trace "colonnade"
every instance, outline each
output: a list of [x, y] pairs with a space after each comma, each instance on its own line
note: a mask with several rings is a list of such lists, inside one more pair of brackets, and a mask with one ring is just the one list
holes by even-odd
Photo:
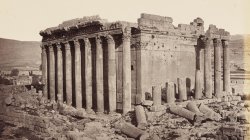
[[[94, 102], [93, 99], [96, 99], [96, 106], [95, 111], [100, 113], [104, 112], [104, 82], [108, 82], [108, 112], [116, 112], [116, 64], [116, 46], [114, 38], [112, 35], [108, 34], [109, 35], [101, 36], [97, 35], [96, 37], [92, 38], [83, 37], [76, 40], [70, 40], [62, 42], [54, 42], [45, 43], [41, 46], [42, 50], [42, 77], [44, 86], [43, 89], [43, 93], [44, 97], [54, 101], [64, 102], [65, 100], [68, 105], [72, 105], [72, 101], [75, 100], [75, 106], [77, 109], [85, 107], [86, 111], [92, 111]], [[122, 36], [122, 64], [123, 76], [122, 80], [123, 90], [123, 113], [126, 113], [131, 110], [131, 69], [130, 42], [131, 32], [127, 27]], [[107, 58], [108, 81], [104, 81], [104, 67], [103, 54], [104, 52], [103, 41], [107, 41], [108, 60]], [[96, 97], [93, 98], [93, 91], [96, 91]], [[94, 45], [90, 42], [94, 39]]]
[[[212, 92], [213, 88], [212, 83], [212, 79], [211, 54], [211, 44], [213, 44], [214, 50], [214, 92], [215, 96], [219, 98], [220, 97], [222, 96], [222, 91], [224, 91], [227, 93], [231, 92], [230, 89], [230, 66], [229, 55], [228, 40], [226, 40], [215, 38], [206, 38], [203, 40], [204, 48], [204, 80], [205, 96], [208, 98], [212, 98]], [[221, 86], [221, 79], [223, 76], [223, 86]], [[221, 49], [223, 49], [223, 53], [222, 54]], [[223, 61], [220, 61], [222, 57]], [[223, 54], [223, 56], [220, 55]], [[223, 89], [220, 88], [223, 87]]]

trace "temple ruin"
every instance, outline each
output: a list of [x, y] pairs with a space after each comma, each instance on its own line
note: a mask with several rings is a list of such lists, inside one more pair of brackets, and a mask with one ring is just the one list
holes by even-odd
[[119, 110], [125, 113], [132, 110], [132, 106], [142, 102], [152, 94], [154, 103], [157, 107], [161, 105], [161, 96], [165, 98], [165, 102], [170, 103], [177, 100], [182, 101], [189, 99], [191, 94], [195, 99], [218, 97], [219, 98], [226, 94], [231, 94], [230, 81], [230, 71], [228, 41], [230, 37], [230, 33], [223, 29], [219, 29], [214, 25], [210, 25], [208, 30], [204, 32], [204, 21], [200, 18], [196, 18], [189, 24], [180, 24], [174, 27], [172, 18], [148, 14], [142, 14], [137, 23], [124, 22], [120, 21], [114, 22], [109, 22], [97, 16], [87, 17], [66, 21], [56, 27], [52, 27], [39, 32], [42, 37], [42, 57], [43, 95], [47, 98], [53, 101], [64, 102], [77, 108], [83, 108], [87, 111], [94, 111], [102, 113], [106, 111], [113, 112]]

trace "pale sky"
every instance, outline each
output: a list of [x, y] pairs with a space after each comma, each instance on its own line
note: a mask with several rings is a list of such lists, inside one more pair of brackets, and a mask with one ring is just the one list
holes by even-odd
[[205, 29], [207, 29], [209, 24], [214, 24], [220, 28], [224, 28], [232, 34], [250, 34], [250, 0], [0, 0], [0, 38], [5, 38], [28, 41], [39, 41], [42, 39], [38, 32], [49, 27], [56, 26], [66, 20], [84, 17], [82, 16], [100, 15], [101, 18], [108, 19], [108, 21], [127, 21], [136, 23], [141, 13], [148, 13], [172, 17], [176, 27], [180, 23], [188, 24], [197, 17], [201, 17], [205, 22]]

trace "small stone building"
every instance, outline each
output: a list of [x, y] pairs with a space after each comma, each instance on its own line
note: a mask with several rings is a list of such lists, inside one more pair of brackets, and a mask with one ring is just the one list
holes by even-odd
[[[215, 25], [210, 25], [208, 31], [204, 32], [204, 21], [200, 18], [196, 18], [189, 24], [180, 24], [174, 27], [172, 18], [148, 14], [142, 14], [137, 23], [123, 22], [108, 22], [98, 16], [87, 17], [66, 21], [56, 27], [51, 27], [40, 32], [42, 38], [42, 69], [44, 88], [43, 92], [45, 96], [52, 100], [64, 101], [68, 104], [80, 108], [84, 108], [88, 111], [93, 109], [98, 112], [103, 112], [105, 109], [111, 112], [120, 109], [125, 113], [131, 110], [131, 105], [138, 104], [142, 102], [145, 98], [145, 93], [152, 93], [152, 86], [160, 86], [163, 92], [166, 87], [166, 83], [171, 82], [175, 84], [177, 94], [178, 83], [177, 79], [182, 79], [182, 85], [187, 88], [187, 95], [195, 86], [195, 77], [198, 70], [201, 83], [200, 84], [208, 98], [212, 98], [213, 84], [212, 75], [214, 75], [215, 87], [214, 94], [218, 97], [222, 90], [228, 91], [230, 82], [228, 54], [227, 43], [229, 39], [229, 33], [222, 29], [218, 29]], [[212, 62], [211, 51], [215, 50], [214, 61], [214, 71], [212, 68]]]

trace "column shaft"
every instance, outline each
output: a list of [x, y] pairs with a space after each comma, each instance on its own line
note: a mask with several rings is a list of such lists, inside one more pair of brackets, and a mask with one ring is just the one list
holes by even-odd
[[167, 89], [166, 98], [166, 102], [169, 103], [174, 103], [176, 99], [175, 98], [175, 86], [173, 82], [167, 82], [166, 85]]
[[230, 93], [230, 88], [231, 90], [230, 85], [230, 65], [229, 54], [228, 41], [224, 40], [222, 41], [223, 51], [223, 90], [226, 91], [227, 95], [229, 91]]
[[81, 71], [81, 55], [80, 44], [78, 40], [76, 40], [74, 41], [75, 51], [75, 61], [74, 59], [75, 63], [75, 90], [76, 94], [75, 92], [76, 97], [75, 95], [76, 101], [76, 107], [77, 109], [82, 108], [82, 83], [81, 78], [82, 80]]
[[131, 31], [128, 27], [126, 28], [125, 29], [123, 35], [123, 44], [122, 48], [123, 54], [122, 58], [123, 68], [123, 82], [122, 80], [123, 86], [123, 114], [125, 114], [129, 111], [131, 110], [131, 64], [130, 47], [130, 41]]
[[115, 43], [112, 36], [110, 35], [107, 36], [108, 48], [108, 85], [109, 101], [109, 111], [111, 112], [115, 112], [116, 110], [116, 64], [115, 59], [116, 61], [115, 50]]
[[67, 105], [72, 105], [72, 58], [70, 49], [70, 45], [67, 41], [65, 44], [65, 69], [66, 73], [65, 77], [66, 81], [66, 101]]
[[195, 79], [195, 99], [200, 99], [201, 98], [203, 94], [202, 93], [202, 84], [201, 79], [202, 81], [201, 75], [201, 71], [200, 70], [196, 70]]
[[43, 91], [43, 95], [47, 100], [48, 98], [48, 94], [47, 79], [48, 75], [47, 74], [47, 67], [48, 69], [47, 64], [47, 53], [46, 48], [45, 46], [41, 46], [42, 50], [42, 77]]
[[91, 45], [88, 38], [84, 38], [84, 42], [85, 52], [84, 56], [85, 58], [85, 86], [86, 102], [86, 110], [88, 111], [92, 110], [92, 58], [91, 49]]
[[161, 104], [161, 87], [157, 85], [158, 86], [152, 86], [152, 91], [153, 101], [153, 105], [156, 106], [160, 106]]
[[205, 50], [204, 48], [205, 53], [204, 58], [205, 63], [204, 64], [205, 84], [205, 96], [208, 98], [212, 98], [212, 82], [211, 67], [211, 46], [210, 48], [211, 39], [206, 39], [205, 41], [204, 39]]
[[49, 64], [49, 75], [50, 73], [49, 79], [50, 77], [49, 81], [50, 87], [49, 85], [50, 89], [50, 100], [55, 100], [55, 60], [54, 49], [52, 45], [50, 46], [49, 47], [49, 61], [50, 59]]
[[100, 37], [96, 37], [96, 85], [97, 91], [96, 89], [97, 93], [97, 112], [104, 112], [104, 96], [103, 79], [103, 53], [102, 42]]
[[57, 96], [58, 102], [63, 102], [63, 68], [62, 64], [63, 65], [62, 63], [63, 59], [62, 50], [62, 46], [59, 44], [57, 44], [57, 85], [58, 89], [57, 92], [58, 90]]
[[221, 49], [220, 44], [220, 40], [216, 39], [213, 40], [214, 48], [214, 88], [215, 96], [219, 98], [220, 96], [221, 98], [221, 56], [220, 47]]
[[180, 101], [184, 101], [187, 100], [187, 94], [186, 85], [185, 78], [179, 78], [177, 79], [178, 89], [179, 99]]

